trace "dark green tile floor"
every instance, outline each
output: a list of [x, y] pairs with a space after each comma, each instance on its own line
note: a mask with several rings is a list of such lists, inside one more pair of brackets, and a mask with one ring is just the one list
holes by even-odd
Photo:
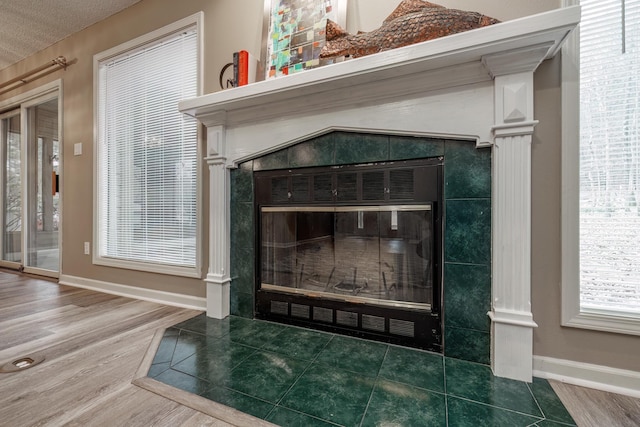
[[422, 351], [261, 321], [232, 316], [222, 320], [211, 319], [202, 314], [166, 330], [147, 376], [282, 426], [547, 426], [575, 425], [572, 419], [546, 380], [535, 378], [531, 384], [492, 376], [490, 367]]

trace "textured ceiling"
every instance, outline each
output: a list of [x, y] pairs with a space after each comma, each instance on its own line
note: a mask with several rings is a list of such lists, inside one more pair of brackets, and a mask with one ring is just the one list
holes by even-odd
[[108, 17], [136, 3], [141, 0], [0, 0], [0, 70], [21, 60], [47, 47], [68, 36]]

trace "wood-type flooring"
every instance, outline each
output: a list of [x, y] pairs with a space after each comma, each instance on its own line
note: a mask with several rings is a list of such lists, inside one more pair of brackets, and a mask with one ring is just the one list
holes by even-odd
[[[0, 373], [0, 426], [17, 427], [40, 426], [215, 426], [267, 424], [219, 406], [219, 417], [213, 417], [191, 408], [183, 398], [171, 399], [171, 390], [159, 390], [155, 393], [132, 384], [136, 378], [140, 379], [149, 347], [158, 331], [197, 315], [198, 311], [172, 307], [60, 285], [47, 280], [0, 270], [0, 366], [24, 356], [44, 356], [44, 362], [22, 371], [13, 373]], [[640, 399], [552, 382], [553, 387], [579, 426], [640, 426]], [[197, 408], [203, 402], [199, 400], [193, 407]]]

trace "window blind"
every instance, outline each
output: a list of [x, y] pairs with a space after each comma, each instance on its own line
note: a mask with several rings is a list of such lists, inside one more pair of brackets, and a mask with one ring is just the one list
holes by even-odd
[[581, 311], [640, 317], [640, 4], [640, 0], [581, 0], [582, 16], [580, 27], [580, 299]]
[[195, 26], [100, 62], [98, 68], [98, 131], [97, 146], [98, 184], [97, 213], [99, 217], [98, 242], [99, 256], [128, 261], [186, 267], [196, 267], [197, 183], [197, 122], [178, 112], [178, 102], [182, 99], [197, 96], [198, 68], [198, 44]]

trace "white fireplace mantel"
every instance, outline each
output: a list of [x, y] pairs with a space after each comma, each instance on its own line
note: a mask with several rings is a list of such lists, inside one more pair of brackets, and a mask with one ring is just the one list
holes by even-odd
[[574, 6], [510, 21], [471, 31], [318, 68], [301, 73], [210, 94], [180, 102], [180, 111], [198, 119], [207, 127], [207, 161], [210, 167], [209, 270], [207, 277], [207, 315], [219, 318], [229, 315], [229, 167], [334, 129], [393, 134], [439, 136], [468, 140], [492, 148], [492, 308], [489, 313], [492, 323], [491, 361], [495, 375], [528, 381], [532, 378], [533, 330], [536, 326], [531, 313], [530, 295], [531, 207], [531, 141], [536, 121], [533, 115], [533, 73], [541, 62], [556, 55], [565, 39], [580, 21], [580, 7]]

